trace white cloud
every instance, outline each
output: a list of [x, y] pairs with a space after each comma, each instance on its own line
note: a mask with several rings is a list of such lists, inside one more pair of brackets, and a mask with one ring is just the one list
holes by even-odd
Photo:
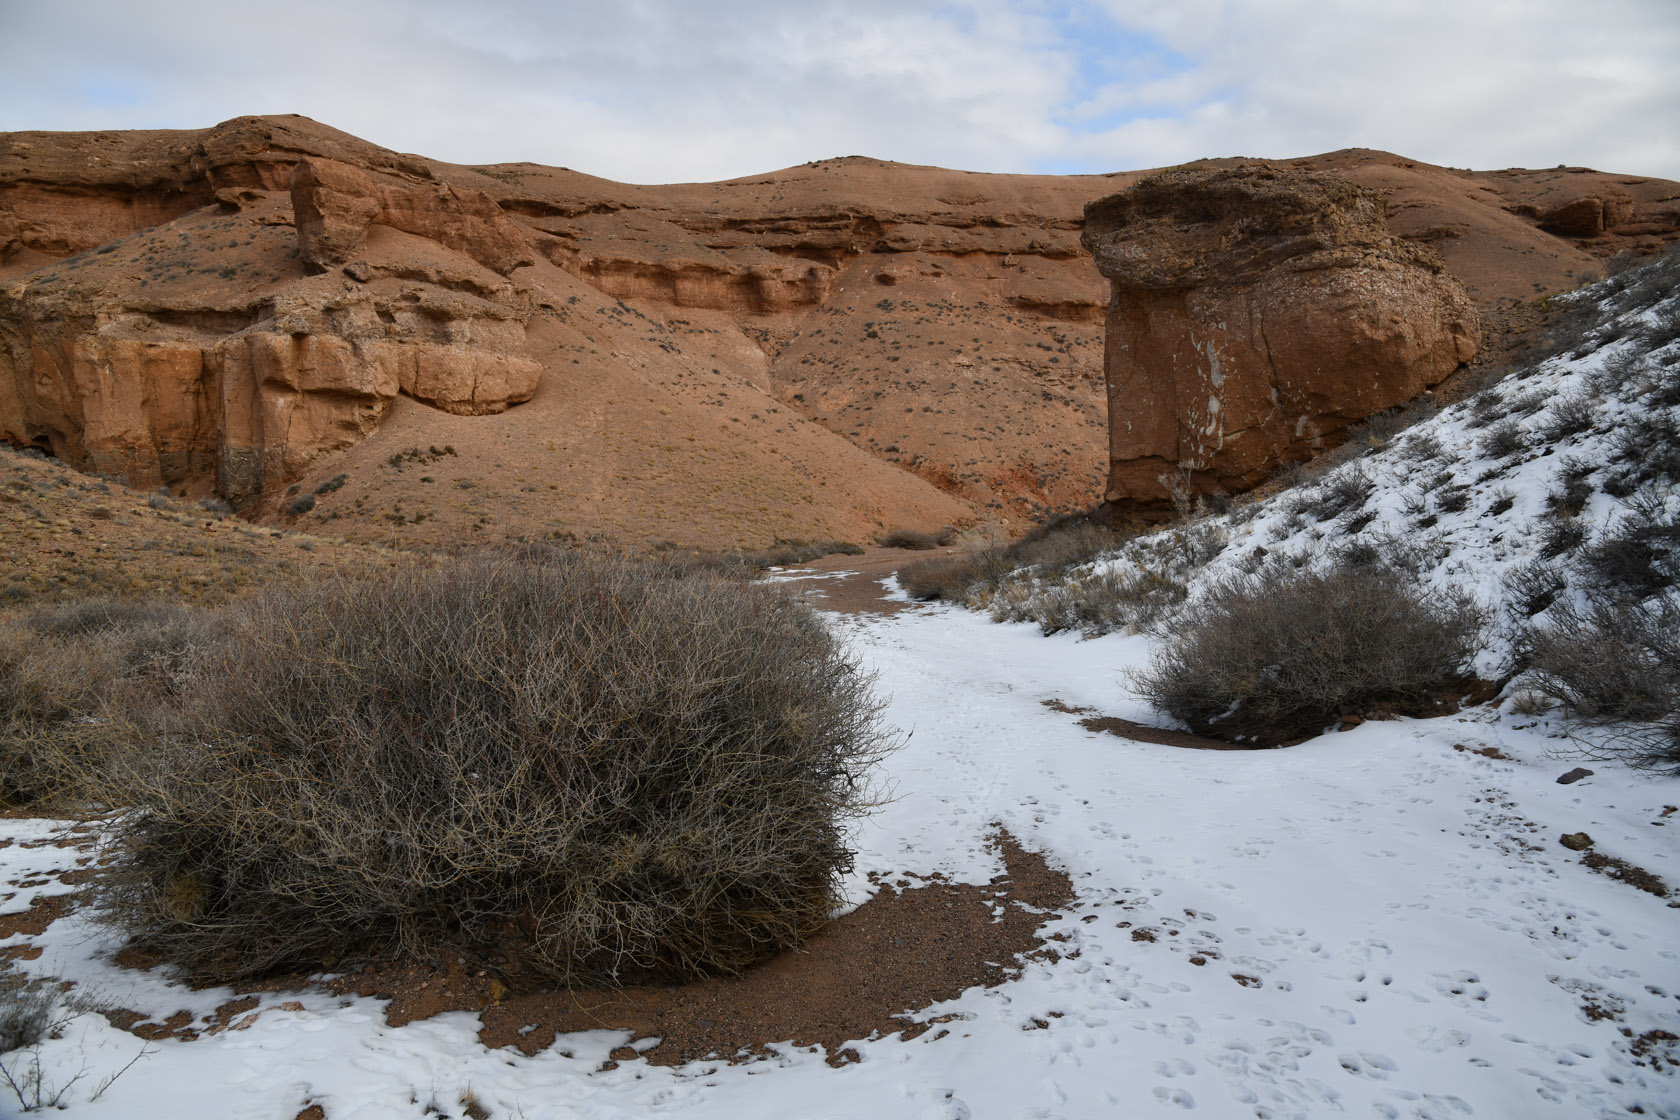
[[1482, 2], [1475, 0], [1391, 0], [1387, 3], [1074, 0], [1052, 4], [1025, 0], [781, 0], [628, 0], [619, 4], [485, 0], [471, 7], [439, 0], [386, 3], [314, 0], [245, 8], [187, 0], [160, 7], [92, 0], [37, 4], [2, 0], [9, 50], [0, 78], [0, 128], [201, 127], [238, 114], [299, 112], [387, 146], [467, 163], [527, 159], [637, 182], [725, 178], [845, 153], [982, 170], [1118, 170], [1228, 154], [1287, 156], [1362, 145], [1459, 166], [1574, 163], [1680, 178], [1680, 7], [1669, 0]]

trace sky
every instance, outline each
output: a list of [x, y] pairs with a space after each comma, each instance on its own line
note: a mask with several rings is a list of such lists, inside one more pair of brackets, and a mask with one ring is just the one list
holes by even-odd
[[1360, 145], [1459, 168], [1579, 166], [1680, 179], [1680, 3], [1675, 0], [974, 0], [592, 0], [292, 0], [280, 6], [199, 1], [0, 0], [0, 131], [205, 127], [238, 115], [299, 113], [390, 148], [464, 164], [533, 160], [628, 182], [706, 181], [743, 176], [833, 156], [854, 155], [980, 171], [1058, 173], [1126, 171], [1218, 156], [1293, 157]]

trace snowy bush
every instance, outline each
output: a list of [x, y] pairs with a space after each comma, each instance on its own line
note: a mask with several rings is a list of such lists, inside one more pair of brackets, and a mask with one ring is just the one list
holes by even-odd
[[1588, 725], [1575, 736], [1588, 755], [1680, 775], [1680, 591], [1671, 585], [1661, 594], [1643, 601], [1629, 595], [1597, 595], [1582, 609], [1569, 604], [1553, 610], [1548, 624], [1535, 630], [1527, 640], [1527, 685], [1563, 707], [1566, 713]]
[[1437, 711], [1472, 684], [1471, 662], [1480, 648], [1487, 614], [1467, 595], [1428, 590], [1405, 572], [1385, 564], [1343, 561], [1324, 568], [1269, 565], [1253, 576], [1231, 573], [1214, 580], [1175, 616], [1172, 636], [1131, 682], [1150, 702], [1206, 736], [1273, 747], [1317, 734], [1346, 714], [1425, 714]]

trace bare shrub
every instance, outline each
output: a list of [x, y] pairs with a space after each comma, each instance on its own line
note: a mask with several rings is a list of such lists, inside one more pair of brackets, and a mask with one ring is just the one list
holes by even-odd
[[[1665, 410], [1653, 410], [1630, 418], [1618, 428], [1612, 439], [1613, 453], [1633, 485], [1663, 477], [1680, 481], [1680, 418]], [[1680, 385], [1680, 376], [1675, 376], [1675, 383]]]
[[998, 580], [1013, 567], [1001, 549], [983, 549], [917, 560], [899, 569], [897, 576], [900, 585], [911, 598], [924, 601], [937, 599], [952, 602], [964, 602], [971, 587], [977, 583]]
[[1522, 426], [1514, 420], [1505, 420], [1489, 428], [1478, 442], [1478, 451], [1482, 456], [1493, 459], [1506, 459], [1523, 450], [1527, 446]]
[[995, 621], [1029, 621], [1037, 623], [1045, 636], [1072, 630], [1088, 635], [1110, 633], [1130, 626], [1147, 630], [1187, 596], [1186, 585], [1157, 570], [1118, 566], [1099, 570], [1069, 574], [1047, 585], [1030, 580], [1006, 583], [989, 599], [988, 608]]
[[1642, 499], [1636, 498], [1622, 517], [1589, 546], [1581, 550], [1576, 559], [1579, 571], [1603, 588], [1645, 599], [1680, 581], [1680, 519], [1667, 512], [1661, 499], [1651, 493]]
[[931, 533], [903, 528], [897, 528], [884, 533], [878, 543], [883, 547], [913, 550], [930, 550], [950, 543], [952, 536], [949, 532]]
[[230, 980], [371, 951], [430, 957], [471, 951], [508, 972], [569, 984], [732, 972], [803, 940], [826, 922], [851, 859], [846, 824], [872, 806], [869, 771], [890, 745], [879, 728], [869, 680], [813, 613], [781, 590], [601, 554], [529, 549], [523, 556], [442, 561], [270, 591], [235, 606], [177, 705], [131, 733], [159, 741], [113, 776], [111, 801], [135, 807], [114, 826], [117, 859], [100, 893], [105, 916], [193, 977]]
[[1501, 580], [1506, 600], [1523, 618], [1529, 618], [1547, 609], [1566, 585], [1566, 576], [1559, 566], [1541, 559], [1510, 569]]
[[1547, 560], [1554, 559], [1572, 552], [1579, 548], [1586, 538], [1586, 530], [1578, 518], [1570, 516], [1561, 516], [1548, 522], [1541, 531], [1539, 545], [1541, 557]]
[[1304, 495], [1302, 512], [1312, 512], [1321, 522], [1363, 509], [1376, 489], [1376, 482], [1360, 464], [1354, 464], [1336, 471], [1325, 478], [1316, 490]]
[[55, 605], [0, 622], [0, 805], [53, 804], [86, 796], [95, 784], [110, 746], [110, 708], [114, 705], [145, 705], [172, 693], [179, 675], [207, 626], [203, 612], [188, 607], [101, 599]]
[[1438, 710], [1444, 694], [1470, 683], [1470, 665], [1484, 634], [1487, 613], [1465, 594], [1428, 591], [1404, 573], [1380, 564], [1340, 564], [1323, 570], [1270, 567], [1255, 576], [1232, 575], [1214, 582], [1174, 618], [1174, 637], [1156, 653], [1148, 667], [1131, 675], [1131, 684], [1154, 704], [1201, 734], [1263, 746], [1278, 745], [1317, 734], [1343, 714], [1423, 714]]
[[1587, 725], [1573, 736], [1583, 751], [1594, 757], [1620, 760], [1633, 766], [1680, 775], [1680, 592], [1671, 586], [1661, 595], [1643, 602], [1631, 596], [1595, 595], [1583, 609], [1570, 604], [1555, 607], [1548, 625], [1528, 633], [1523, 652], [1528, 664], [1526, 682], [1530, 688], [1560, 704], [1568, 714]]
[[952, 555], [916, 561], [899, 570], [899, 583], [913, 599], [924, 600], [968, 601], [971, 605], [987, 606], [1010, 573], [1022, 568], [1034, 568], [1037, 580], [1055, 579], [1120, 547], [1129, 539], [1130, 533], [1080, 515], [1070, 515], [1049, 520], [1010, 544], [977, 549]]
[[1599, 419], [1600, 409], [1591, 398], [1582, 393], [1574, 393], [1559, 398], [1553, 402], [1542, 429], [1543, 437], [1550, 442], [1556, 442], [1590, 430]]

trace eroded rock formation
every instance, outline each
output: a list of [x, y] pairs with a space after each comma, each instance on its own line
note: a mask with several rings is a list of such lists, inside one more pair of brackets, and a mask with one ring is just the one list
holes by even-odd
[[[73, 463], [196, 494], [262, 495], [250, 515], [295, 524], [286, 490], [349, 475], [305, 520], [389, 539], [401, 514], [404, 538], [444, 544], [473, 533], [602, 535], [736, 547], [788, 536], [864, 540], [884, 529], [996, 520], [1006, 529], [1100, 500], [1108, 471], [1102, 323], [1109, 288], [1080, 247], [1083, 207], [1148, 175], [992, 176], [846, 156], [721, 183], [637, 186], [523, 162], [468, 168], [388, 151], [305, 118], [274, 116], [179, 132], [0, 133], [0, 439], [49, 447]], [[1483, 310], [1573, 286], [1617, 252], [1648, 254], [1680, 236], [1680, 196], [1671, 182], [1567, 168], [1469, 173], [1361, 149], [1270, 165], [1336, 174], [1382, 193], [1392, 233], [1433, 247]], [[395, 452], [454, 445], [465, 487], [389, 465]], [[1277, 294], [1267, 333], [1275, 350], [1291, 307]], [[1227, 426], [1227, 452], [1245, 437]]]
[[346, 263], [363, 250], [369, 228], [377, 223], [421, 237], [463, 253], [503, 276], [534, 259], [521, 232], [484, 191], [458, 189], [443, 183], [381, 185], [359, 168], [332, 160], [303, 159], [295, 166], [288, 185], [304, 258], [322, 269]]
[[1171, 479], [1184, 473], [1197, 491], [1248, 489], [1282, 461], [1307, 458], [1344, 427], [1412, 398], [1473, 357], [1479, 341], [1478, 317], [1466, 293], [1431, 250], [1388, 234], [1380, 195], [1329, 174], [1254, 168], [1167, 171], [1087, 206], [1083, 242], [1112, 288], [1106, 331], [1105, 368], [1110, 408], [1110, 471], [1106, 500], [1124, 505], [1159, 503], [1171, 497]]
[[[449, 209], [462, 196], [422, 189], [426, 202], [404, 206], [401, 187], [365, 194], [324, 190], [322, 183], [372, 184], [370, 175], [342, 164], [305, 162], [304, 192], [240, 188], [238, 199], [135, 234], [75, 270], [50, 270], [0, 288], [0, 422], [11, 439], [43, 445], [68, 461], [144, 485], [209, 488], [237, 502], [294, 478], [320, 455], [353, 445], [374, 432], [399, 392], [445, 411], [466, 415], [496, 412], [533, 395], [543, 371], [525, 352], [530, 295], [476, 261], [475, 253], [507, 268], [519, 261], [513, 231], [474, 215], [488, 200]], [[303, 266], [335, 256], [354, 259], [330, 275], [309, 275]], [[224, 253], [207, 265], [181, 244], [216, 244]], [[373, 220], [393, 216], [421, 234], [404, 234]], [[246, 271], [270, 272], [253, 292]]]

